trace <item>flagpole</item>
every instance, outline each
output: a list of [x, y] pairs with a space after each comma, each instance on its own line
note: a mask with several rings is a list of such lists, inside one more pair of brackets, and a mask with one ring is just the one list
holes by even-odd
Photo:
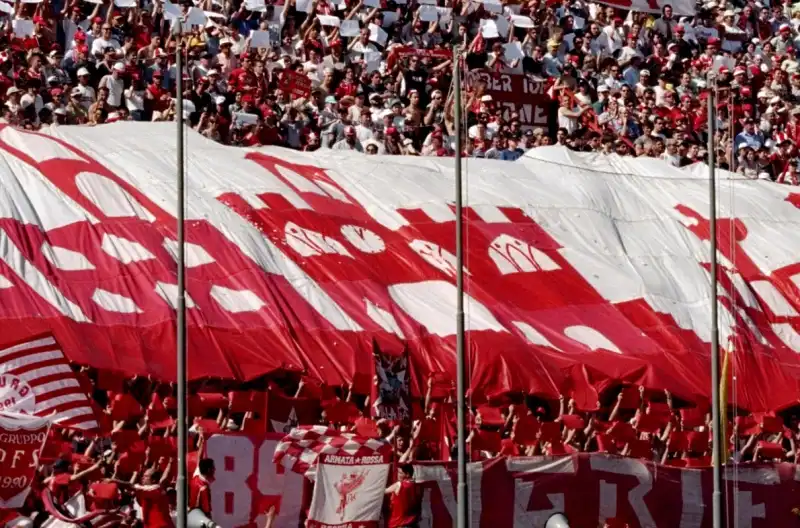
[[185, 235], [184, 230], [185, 208], [184, 129], [183, 93], [182, 23], [180, 19], [175, 21], [177, 29], [176, 64], [176, 112], [177, 134], [177, 258], [177, 285], [178, 291], [176, 325], [177, 341], [176, 345], [177, 375], [177, 423], [178, 440], [177, 453], [178, 457], [177, 480], [177, 528], [187, 528], [188, 497], [187, 478], [187, 370], [185, 287]]
[[468, 524], [467, 453], [466, 395], [467, 387], [465, 358], [463, 268], [462, 162], [461, 125], [462, 114], [461, 87], [459, 56], [459, 47], [457, 43], [453, 46], [454, 120], [455, 150], [455, 204], [456, 226], [455, 232], [456, 244], [456, 285], [457, 289], [456, 310], [456, 323], [457, 339], [456, 343], [457, 361], [457, 458], [458, 471], [457, 492], [457, 528], [466, 528]]
[[711, 376], [712, 404], [712, 455], [713, 477], [712, 510], [713, 528], [722, 528], [721, 481], [722, 483], [721, 433], [719, 350], [717, 276], [717, 235], [716, 222], [717, 218], [716, 203], [716, 166], [715, 137], [716, 132], [715, 93], [716, 87], [714, 82], [711, 78], [709, 83], [708, 110], [708, 135], [709, 203], [711, 297]]

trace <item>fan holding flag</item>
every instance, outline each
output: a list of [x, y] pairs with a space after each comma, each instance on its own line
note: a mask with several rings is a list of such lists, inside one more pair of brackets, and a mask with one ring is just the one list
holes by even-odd
[[345, 433], [323, 426], [304, 426], [293, 429], [277, 446], [274, 457], [275, 462], [290, 470], [304, 475], [315, 482], [307, 526], [312, 527], [350, 526], [354, 528], [377, 528], [383, 501], [383, 490], [388, 479], [392, 452], [391, 444], [382, 439], [369, 438], [350, 433]]

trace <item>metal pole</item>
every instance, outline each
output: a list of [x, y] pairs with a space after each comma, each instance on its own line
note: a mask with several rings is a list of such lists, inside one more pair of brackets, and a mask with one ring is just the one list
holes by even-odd
[[185, 201], [184, 192], [185, 181], [184, 160], [184, 123], [183, 98], [182, 21], [177, 19], [178, 35], [178, 44], [176, 48], [176, 80], [177, 168], [177, 275], [178, 289], [176, 325], [177, 341], [177, 416], [178, 428], [177, 509], [177, 528], [187, 528], [188, 494], [187, 477], [187, 361], [186, 332], [184, 242]]
[[710, 235], [711, 313], [711, 378], [712, 400], [712, 450], [713, 484], [712, 504], [713, 518], [713, 528], [722, 528], [721, 485], [722, 481], [721, 438], [720, 393], [718, 316], [717, 275], [716, 182], [716, 161], [714, 139], [716, 128], [715, 101], [715, 87], [713, 83], [709, 83], [708, 110], [708, 154], [709, 176], [709, 202], [710, 212], [709, 217]]
[[464, 346], [464, 303], [463, 280], [463, 250], [462, 175], [461, 171], [462, 157], [461, 127], [462, 111], [460, 70], [458, 44], [453, 47], [454, 118], [455, 152], [455, 196], [456, 232], [456, 278], [457, 294], [456, 307], [457, 329], [457, 418], [458, 436], [457, 445], [458, 467], [457, 500], [457, 528], [467, 528], [469, 512], [467, 476], [467, 423], [466, 394], [467, 388], [465, 351]]
[[735, 130], [735, 99], [732, 87], [729, 92], [729, 115], [728, 138], [731, 145], [731, 157], [729, 167], [730, 172], [736, 172], [737, 162], [737, 153], [734, 144], [734, 140], [736, 135]]

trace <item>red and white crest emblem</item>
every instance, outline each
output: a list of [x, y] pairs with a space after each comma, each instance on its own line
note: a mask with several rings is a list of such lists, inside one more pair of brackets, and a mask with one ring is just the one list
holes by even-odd
[[336, 512], [340, 515], [340, 519], [344, 521], [347, 506], [355, 500], [355, 493], [357, 489], [361, 487], [365, 482], [368, 470], [356, 471], [344, 474], [341, 478], [334, 486], [339, 495], [340, 500]]

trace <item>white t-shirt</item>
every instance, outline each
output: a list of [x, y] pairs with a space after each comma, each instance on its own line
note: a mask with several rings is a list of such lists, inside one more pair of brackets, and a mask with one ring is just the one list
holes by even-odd
[[91, 51], [92, 55], [102, 54], [107, 47], [112, 47], [117, 51], [117, 55], [119, 55], [118, 51], [119, 51], [121, 47], [118, 41], [112, 38], [108, 40], [106, 40], [101, 37], [96, 37], [93, 41], [91, 45]]
[[80, 98], [80, 104], [84, 109], [88, 111], [91, 106], [96, 100], [96, 92], [92, 86], [86, 85], [78, 84], [75, 88], [81, 91]]
[[113, 75], [106, 75], [101, 80], [98, 86], [99, 88], [106, 87], [109, 92], [107, 102], [111, 107], [119, 107], [122, 103], [122, 98], [124, 90], [124, 81], [120, 78], [114, 78]]

